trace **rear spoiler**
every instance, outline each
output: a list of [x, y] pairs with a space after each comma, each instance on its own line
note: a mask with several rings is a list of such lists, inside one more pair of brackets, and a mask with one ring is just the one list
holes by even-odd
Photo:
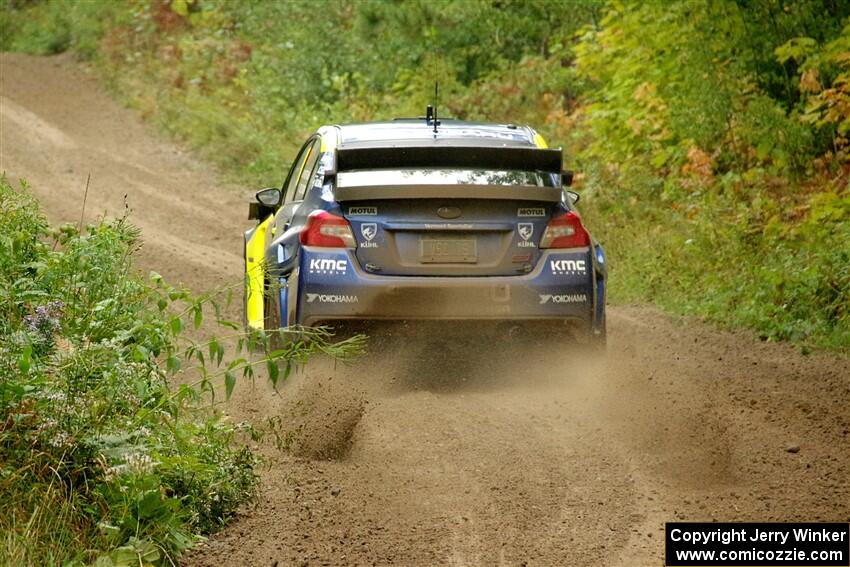
[[547, 186], [495, 185], [426, 185], [417, 185], [389, 186], [384, 185], [374, 186], [336, 187], [334, 191], [336, 200], [341, 202], [371, 200], [394, 199], [501, 199], [527, 201], [558, 202], [562, 200], [562, 192], [560, 187]]
[[336, 167], [331, 172], [326, 170], [326, 174], [352, 170], [444, 167], [449, 168], [536, 171], [560, 175], [562, 168], [562, 151], [558, 149], [542, 149], [529, 147], [503, 146], [492, 147], [472, 146], [432, 146], [415, 146], [348, 148], [338, 148], [336, 158]]

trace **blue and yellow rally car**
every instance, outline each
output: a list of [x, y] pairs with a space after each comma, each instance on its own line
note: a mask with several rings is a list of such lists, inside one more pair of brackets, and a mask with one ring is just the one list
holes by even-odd
[[562, 151], [549, 148], [532, 128], [435, 119], [430, 113], [426, 118], [319, 128], [302, 146], [281, 188], [260, 190], [248, 216], [260, 222], [245, 233], [246, 288], [245, 317], [249, 328], [270, 330], [293, 326], [312, 326], [350, 320], [486, 320], [539, 328], [564, 330], [597, 344], [605, 344], [605, 262], [602, 247], [590, 237], [574, 207], [579, 195], [565, 189], [573, 175], [562, 171]]

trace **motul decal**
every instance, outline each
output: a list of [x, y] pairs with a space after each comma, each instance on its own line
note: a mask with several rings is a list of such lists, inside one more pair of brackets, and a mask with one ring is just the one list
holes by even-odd
[[362, 206], [360, 207], [349, 207], [348, 212], [349, 216], [377, 216], [377, 207], [370, 207]]
[[519, 208], [517, 212], [517, 217], [546, 217], [546, 208], [528, 207], [525, 208]]

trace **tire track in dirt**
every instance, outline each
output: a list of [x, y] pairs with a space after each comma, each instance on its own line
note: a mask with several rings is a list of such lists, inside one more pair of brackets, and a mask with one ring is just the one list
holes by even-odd
[[[722, 333], [698, 322], [661, 315], [649, 307], [620, 306], [610, 309], [610, 351], [607, 361], [587, 361], [563, 344], [531, 345], [493, 340], [476, 333], [440, 335], [389, 325], [374, 335], [369, 354], [349, 367], [318, 360], [276, 392], [262, 382], [240, 385], [228, 409], [235, 419], [248, 419], [269, 432], [259, 448], [268, 458], [259, 502], [184, 560], [189, 566], [296, 565], [657, 565], [662, 561], [664, 520], [850, 520], [850, 362], [824, 353], [803, 357], [792, 346], [761, 343], [747, 333]], [[125, 194], [133, 211], [131, 220], [145, 231], [141, 266], [200, 290], [241, 280], [241, 236], [249, 191], [223, 184], [210, 167], [153, 134], [133, 112], [119, 107], [88, 74], [67, 57], [39, 58], [0, 53], [0, 167], [10, 178], [27, 177], [52, 222], [78, 222], [86, 173], [93, 173], [86, 218], [123, 213]]]

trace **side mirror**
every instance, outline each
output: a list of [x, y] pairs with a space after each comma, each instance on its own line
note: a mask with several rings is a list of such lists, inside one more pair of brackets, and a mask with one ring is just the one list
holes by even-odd
[[567, 196], [569, 199], [571, 204], [576, 204], [580, 199], [580, 195], [576, 192], [571, 190], [567, 190], [566, 192]]
[[566, 187], [571, 186], [573, 181], [574, 175], [574, 171], [561, 171], [561, 179], [562, 185]]
[[257, 192], [255, 196], [257, 202], [249, 203], [249, 220], [261, 220], [269, 215], [273, 214], [279, 205], [282, 198], [282, 191], [278, 188], [267, 188]]
[[257, 192], [255, 196], [257, 201], [262, 205], [268, 207], [277, 207], [280, 203], [282, 196], [282, 191], [278, 188], [267, 188]]

